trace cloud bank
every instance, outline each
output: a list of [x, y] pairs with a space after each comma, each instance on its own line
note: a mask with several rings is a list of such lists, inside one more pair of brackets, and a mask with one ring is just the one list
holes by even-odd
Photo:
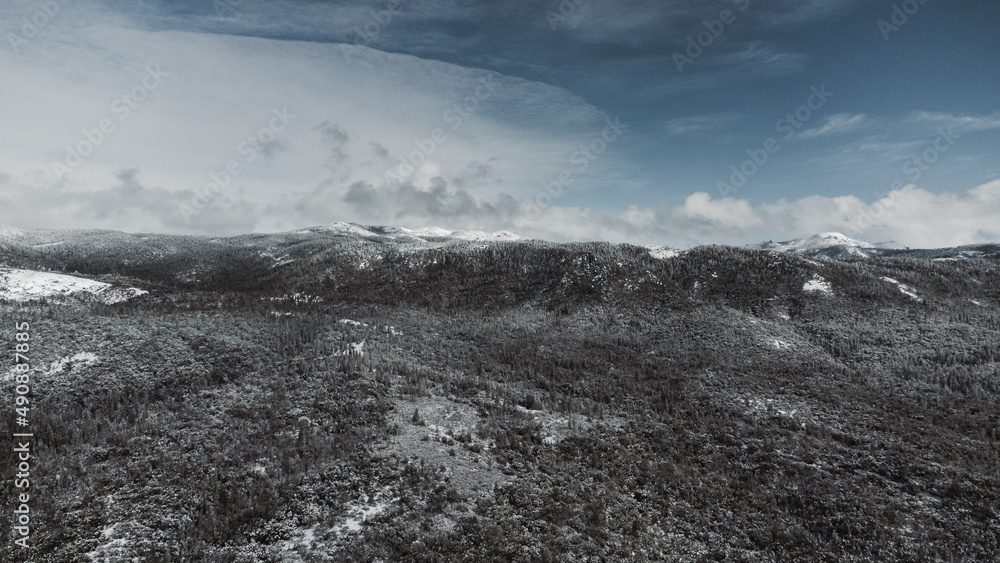
[[[987, 32], [937, 40], [917, 25], [906, 28], [918, 48], [895, 54], [873, 24], [845, 17], [864, 10], [857, 0], [711, 0], [543, 2], [244, 0], [143, 0], [132, 4], [109, 0], [58, 1], [59, 12], [38, 17], [40, 2], [14, 2], [0, 6], [0, 31], [18, 40], [0, 51], [1, 99], [7, 134], [0, 137], [0, 222], [25, 227], [86, 227], [202, 234], [272, 232], [340, 221], [458, 229], [504, 229], [551, 240], [606, 240], [677, 245], [753, 242], [837, 230], [858, 237], [926, 247], [995, 240], [995, 192], [998, 115], [990, 98], [996, 72], [976, 59], [948, 60], [939, 47], [979, 51], [987, 62], [998, 44]], [[823, 83], [838, 92], [731, 199], [713, 199], [714, 187], [796, 108], [811, 85]], [[970, 30], [983, 18], [957, 6], [948, 12]], [[931, 80], [940, 58], [957, 79]], [[680, 49], [692, 59], [679, 73], [670, 54]], [[732, 24], [715, 23], [724, 8], [740, 12]], [[855, 196], [892, 185], [876, 202]], [[606, 124], [620, 120], [625, 134], [606, 135]], [[691, 47], [690, 37], [707, 34], [704, 46]], [[21, 22], [40, 21], [28, 37]], [[71, 171], [58, 176], [53, 162]], [[894, 80], [884, 80], [890, 62]]]
[[189, 222], [178, 211], [178, 206], [193, 194], [142, 185], [137, 169], [119, 171], [115, 184], [101, 190], [75, 191], [58, 185], [38, 186], [39, 177], [0, 178], [0, 224], [28, 228], [54, 228], [80, 225], [138, 232], [203, 233], [209, 225], [212, 233], [233, 234], [265, 230], [260, 226], [279, 222], [287, 230], [328, 223], [329, 217], [366, 224], [385, 224], [415, 228], [432, 225], [452, 229], [510, 230], [523, 236], [558, 241], [601, 240], [686, 247], [704, 244], [739, 244], [804, 237], [821, 232], [836, 231], [871, 241], [892, 241], [914, 248], [931, 248], [1000, 241], [1000, 179], [968, 190], [935, 194], [911, 184], [891, 191], [870, 204], [853, 195], [834, 197], [813, 195], [799, 199], [757, 203], [735, 198], [714, 199], [706, 192], [693, 193], [679, 206], [657, 208], [632, 206], [617, 215], [571, 206], [550, 205], [539, 214], [531, 205], [504, 192], [490, 198], [475, 194], [468, 186], [491, 181], [491, 166], [478, 162], [455, 178], [432, 177], [426, 187], [407, 182], [355, 182], [343, 187], [333, 182], [321, 183], [310, 191], [286, 196], [277, 202], [254, 200], [241, 192], [219, 195]]

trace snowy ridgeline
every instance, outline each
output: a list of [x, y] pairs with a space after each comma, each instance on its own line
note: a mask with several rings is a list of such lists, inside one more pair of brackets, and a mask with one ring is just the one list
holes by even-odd
[[0, 299], [21, 301], [60, 296], [75, 296], [91, 298], [106, 304], [118, 303], [148, 293], [144, 290], [128, 287], [117, 287], [110, 284], [64, 274], [29, 270], [1, 268], [0, 273]]
[[365, 226], [354, 223], [337, 222], [329, 225], [304, 230], [298, 232], [305, 233], [316, 231], [322, 231], [362, 237], [382, 237], [392, 239], [399, 239], [403, 242], [410, 241], [426, 242], [439, 239], [450, 239], [470, 241], [521, 241], [523, 238], [509, 231], [498, 231], [490, 232], [478, 230], [450, 230], [437, 227], [426, 227], [414, 230], [400, 227], [382, 226]]

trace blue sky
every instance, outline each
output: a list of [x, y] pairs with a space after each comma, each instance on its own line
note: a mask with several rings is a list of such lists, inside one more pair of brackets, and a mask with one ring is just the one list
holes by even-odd
[[223, 0], [208, 2], [21, 0], [0, 7], [0, 71], [5, 78], [0, 99], [9, 133], [0, 140], [0, 223], [24, 227], [92, 227], [139, 231], [217, 234], [288, 230], [338, 221], [418, 227], [501, 229], [550, 240], [607, 240], [682, 246], [794, 238], [827, 231], [915, 246], [941, 246], [1000, 240], [1000, 72], [1000, 4], [986, 1], [789, 0], [472, 2], [467, 0], [338, 2]]

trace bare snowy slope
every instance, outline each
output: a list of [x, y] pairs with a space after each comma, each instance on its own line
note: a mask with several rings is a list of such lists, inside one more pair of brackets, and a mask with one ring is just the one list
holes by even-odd
[[30, 270], [1, 268], [0, 273], [0, 299], [23, 301], [49, 297], [74, 295], [94, 298], [106, 304], [111, 304], [127, 300], [148, 292], [135, 288], [116, 287], [110, 284], [69, 275]]

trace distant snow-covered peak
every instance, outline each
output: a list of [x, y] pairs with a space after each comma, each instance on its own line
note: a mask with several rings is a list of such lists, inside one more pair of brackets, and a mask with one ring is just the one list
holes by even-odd
[[852, 238], [838, 232], [827, 232], [810, 236], [806, 238], [777, 242], [770, 241], [753, 246], [757, 248], [779, 252], [787, 252], [799, 254], [868, 257], [882, 249], [896, 248], [893, 243], [871, 243], [867, 241]]
[[817, 234], [805, 239], [805, 244], [818, 246], [827, 245], [843, 245], [864, 248], [875, 248], [877, 245], [871, 243], [863, 240], [855, 239], [849, 237], [841, 233], [835, 232], [826, 232], [828, 233]]
[[456, 231], [450, 234], [450, 238], [454, 238], [463, 240], [478, 241], [491, 241], [514, 240], [520, 240], [523, 238], [509, 231], [501, 231], [489, 232], [474, 230]]
[[342, 222], [337, 222], [319, 228], [319, 230], [328, 231], [346, 234], [350, 234], [362, 236], [377, 236], [375, 233], [357, 224]]
[[857, 241], [841, 233], [835, 232], [828, 232], [815, 235], [809, 238], [831, 239], [843, 241], [858, 242], [864, 242], [862, 241]]
[[413, 236], [420, 237], [436, 237], [440, 238], [449, 237], [453, 231], [434, 226], [431, 226], [413, 230], [404, 228], [400, 229]]
[[[450, 230], [434, 226], [425, 227], [414, 229], [381, 225], [362, 225], [344, 222], [339, 222], [312, 229], [310, 231], [327, 232], [364, 237], [397, 239], [403, 241], [428, 242], [432, 240], [447, 239], [471, 241], [504, 241], [523, 240], [521, 237], [509, 231], [500, 231], [490, 232], [478, 230]], [[299, 232], [309, 232], [309, 230]]]
[[424, 239], [450, 239], [472, 241], [504, 241], [523, 240], [523, 238], [516, 234], [505, 230], [490, 232], [479, 230], [450, 230], [433, 226], [416, 229], [411, 229], [401, 228], [400, 230], [413, 237]]
[[813, 235], [807, 238], [777, 243], [778, 248], [785, 250], [807, 250], [828, 248], [832, 246], [839, 246], [859, 248], [873, 248], [877, 245], [858, 239], [854, 239], [840, 233], [833, 232], [819, 234]]

